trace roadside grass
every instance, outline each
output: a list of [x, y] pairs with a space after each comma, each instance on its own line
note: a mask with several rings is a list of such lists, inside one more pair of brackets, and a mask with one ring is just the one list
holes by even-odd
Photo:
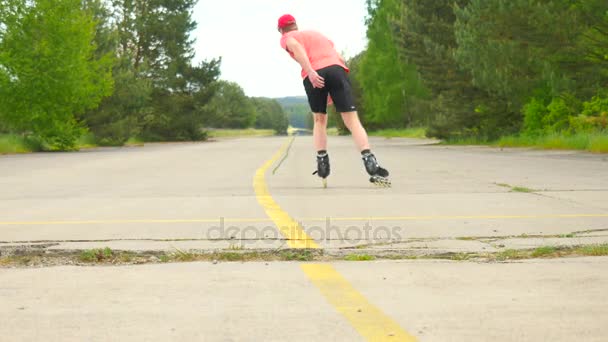
[[482, 138], [458, 138], [441, 141], [445, 145], [485, 145], [497, 147], [525, 147], [554, 150], [579, 150], [597, 153], [608, 153], [608, 130], [601, 132], [581, 133], [573, 134], [553, 133], [540, 136], [516, 135], [506, 136], [496, 140], [489, 140]]
[[228, 138], [251, 137], [260, 137], [271, 136], [275, 135], [274, 130], [270, 129], [253, 129], [211, 129], [207, 131], [209, 138]]
[[608, 132], [597, 132], [595, 133], [579, 133], [571, 135], [561, 134], [557, 133], [534, 137], [522, 135], [520, 136], [508, 136], [502, 138], [495, 144], [500, 147], [539, 147], [545, 149], [564, 149], [581, 150], [599, 153], [608, 153]]
[[2, 134], [0, 137], [0, 154], [10, 154], [27, 153], [37, 151], [37, 146], [27, 139], [23, 137], [17, 135], [9, 134]]
[[588, 257], [608, 256], [608, 243], [600, 244], [568, 247], [564, 246], [543, 246], [532, 249], [509, 249], [497, 252], [480, 253], [474, 252], [425, 254], [397, 253], [388, 255], [384, 254], [377, 255], [369, 254], [325, 255], [322, 250], [299, 250], [247, 251], [226, 250], [213, 252], [189, 252], [179, 251], [168, 253], [115, 251], [109, 248], [93, 249], [70, 253], [61, 252], [51, 253], [42, 253], [38, 251], [32, 254], [20, 255], [4, 255], [0, 257], [0, 267], [34, 267], [60, 265], [84, 265], [88, 266], [103, 265], [128, 265], [158, 263], [217, 262], [293, 261], [302, 262], [318, 261], [323, 262], [342, 260], [349, 261], [400, 260], [433, 260], [503, 262], [538, 258], [547, 259], [569, 257]]
[[442, 145], [455, 145], [459, 146], [480, 145], [484, 145], [495, 146], [497, 142], [488, 140], [484, 138], [474, 137], [458, 137], [454, 138], [443, 140], [439, 143]]
[[395, 129], [385, 129], [373, 131], [369, 133], [370, 136], [374, 136], [390, 138], [417, 138], [421, 139], [426, 138], [426, 133], [427, 129], [423, 127], [411, 127], [413, 128]]
[[82, 149], [93, 148], [98, 147], [95, 136], [91, 133], [86, 133], [79, 138], [76, 144], [76, 148], [78, 149]]
[[596, 245], [591, 245], [567, 247], [544, 246], [529, 250], [517, 250], [511, 249], [499, 252], [491, 255], [492, 259], [499, 261], [528, 259], [533, 258], [555, 258], [573, 256], [608, 256], [608, 244], [594, 244]]
[[281, 251], [279, 255], [279, 258], [286, 261], [312, 261], [315, 259], [315, 255], [311, 251], [306, 249], [301, 249], [303, 250], [289, 250]]
[[364, 254], [349, 254], [348, 256], [347, 254], [344, 258], [345, 261], [369, 261], [376, 260], [376, 257], [372, 255]]
[[536, 249], [532, 251], [531, 256], [535, 258], [543, 257], [551, 255], [557, 252], [557, 248], [552, 246], [544, 246], [542, 247], [536, 248]]
[[592, 245], [582, 246], [577, 249], [577, 252], [582, 255], [587, 256], [608, 256], [608, 244], [602, 244], [600, 245]]
[[80, 261], [88, 263], [98, 262], [102, 262], [111, 260], [116, 254], [108, 247], [101, 249], [95, 249], [85, 250], [80, 253], [79, 258]]
[[139, 147], [144, 146], [144, 142], [142, 139], [135, 137], [131, 137], [133, 138], [129, 138], [125, 143], [124, 146], [129, 147]]

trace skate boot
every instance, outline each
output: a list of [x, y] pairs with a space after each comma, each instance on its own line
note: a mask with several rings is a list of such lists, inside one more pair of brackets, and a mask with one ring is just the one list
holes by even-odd
[[389, 179], [388, 180], [389, 172], [380, 166], [374, 154], [368, 151], [364, 151], [362, 154], [362, 157], [366, 170], [370, 176], [369, 181], [375, 185], [386, 187], [390, 187], [391, 183]]
[[326, 189], [327, 185], [327, 178], [330, 174], [330, 168], [329, 157], [327, 153], [328, 152], [322, 152], [317, 155], [317, 169], [313, 174], [313, 175], [317, 175], [321, 178], [323, 182], [323, 185]]

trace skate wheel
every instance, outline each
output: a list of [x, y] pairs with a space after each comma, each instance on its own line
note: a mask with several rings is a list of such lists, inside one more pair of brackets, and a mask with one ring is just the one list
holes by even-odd
[[379, 187], [388, 188], [390, 188], [392, 184], [390, 180], [387, 178], [379, 176], [373, 176], [370, 178], [370, 182]]

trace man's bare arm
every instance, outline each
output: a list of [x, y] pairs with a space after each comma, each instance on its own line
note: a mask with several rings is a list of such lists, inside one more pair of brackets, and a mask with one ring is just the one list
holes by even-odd
[[314, 87], [319, 88], [324, 88], [324, 79], [313, 69], [305, 49], [297, 40], [292, 37], [287, 39], [286, 44], [288, 51], [292, 52], [295, 60], [299, 63], [302, 68], [309, 77], [310, 80]]

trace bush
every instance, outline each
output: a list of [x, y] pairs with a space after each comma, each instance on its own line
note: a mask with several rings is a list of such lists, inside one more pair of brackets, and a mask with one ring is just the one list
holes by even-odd
[[567, 132], [571, 130], [572, 118], [577, 114], [579, 101], [573, 97], [568, 95], [564, 95], [561, 97], [553, 98], [547, 106], [544, 101], [537, 98], [533, 98], [523, 107], [524, 121], [524, 134], [534, 136], [544, 134], [548, 134], [556, 132]]
[[569, 118], [575, 114], [575, 112], [572, 107], [569, 106], [563, 98], [555, 98], [547, 107], [548, 112], [543, 118], [542, 120], [544, 131], [548, 133], [553, 132], [560, 132], [568, 129]]
[[581, 114], [569, 119], [569, 125], [572, 132], [592, 132], [606, 130], [608, 127], [608, 97], [599, 95], [592, 98], [592, 100], [583, 103], [583, 110]]

